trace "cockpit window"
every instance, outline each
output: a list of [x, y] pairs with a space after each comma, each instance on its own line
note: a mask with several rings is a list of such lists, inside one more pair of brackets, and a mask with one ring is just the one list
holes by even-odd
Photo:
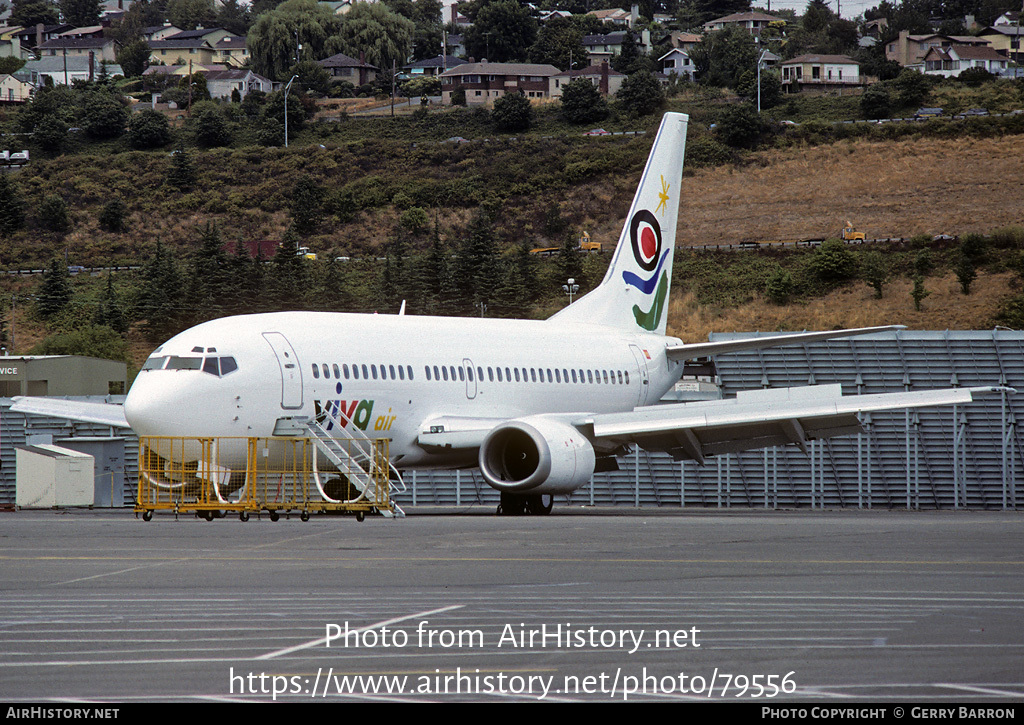
[[165, 356], [154, 356], [147, 359], [143, 365], [142, 370], [162, 369], [167, 359]]
[[206, 357], [202, 370], [205, 372], [219, 377], [220, 373], [219, 371], [218, 358], [216, 357]]
[[203, 362], [203, 357], [192, 357], [170, 356], [168, 360], [166, 370], [197, 370], [201, 369]]
[[224, 376], [238, 369], [238, 365], [233, 357], [221, 357], [220, 360], [221, 375]]

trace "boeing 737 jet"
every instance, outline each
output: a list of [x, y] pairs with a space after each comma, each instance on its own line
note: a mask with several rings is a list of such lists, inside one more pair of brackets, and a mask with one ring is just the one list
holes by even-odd
[[[771, 347], [896, 329], [887, 327], [790, 334], [739, 341], [688, 343], [665, 334], [688, 116], [669, 112], [662, 120], [607, 273], [599, 287], [544, 321], [310, 312], [301, 311], [235, 316], [206, 322], [176, 335], [154, 351], [133, 383], [121, 413], [79, 405], [76, 417], [131, 427], [140, 436], [262, 437], [315, 425], [322, 434], [343, 439], [355, 435], [388, 439], [394, 469], [479, 467], [486, 482], [500, 491], [502, 512], [549, 512], [551, 495], [571, 492], [587, 483], [595, 471], [610, 470], [631, 445], [701, 462], [718, 454], [859, 433], [859, 412], [970, 402], [974, 388], [843, 397], [838, 385], [751, 391], [732, 399], [680, 404], [657, 404], [680, 378], [685, 360], [752, 348]], [[21, 400], [22, 411], [65, 415], [43, 400]], [[233, 455], [222, 446], [220, 463], [245, 470], [245, 447]]]

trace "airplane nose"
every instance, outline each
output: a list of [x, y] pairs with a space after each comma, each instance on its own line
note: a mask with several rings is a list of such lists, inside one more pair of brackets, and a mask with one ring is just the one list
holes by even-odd
[[189, 402], [187, 392], [180, 390], [180, 385], [169, 376], [150, 373], [140, 373], [133, 384], [124, 402], [124, 412], [127, 421], [136, 435], [148, 436], [165, 435], [175, 436], [196, 435], [196, 416]]

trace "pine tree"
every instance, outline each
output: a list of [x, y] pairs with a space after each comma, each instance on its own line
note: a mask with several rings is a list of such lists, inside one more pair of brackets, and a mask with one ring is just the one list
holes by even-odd
[[499, 263], [490, 215], [486, 211], [480, 210], [470, 224], [469, 234], [460, 247], [453, 276], [457, 298], [461, 303], [464, 313], [476, 315], [481, 312], [481, 304], [485, 304], [495, 296], [498, 274]]
[[208, 222], [201, 236], [200, 247], [193, 259], [189, 298], [193, 306], [193, 317], [196, 322], [214, 318], [226, 312], [225, 307], [230, 305], [232, 296], [231, 283], [227, 260], [219, 230], [215, 224]]
[[285, 310], [300, 309], [304, 308], [308, 284], [308, 276], [306, 266], [306, 260], [297, 254], [299, 237], [294, 227], [289, 227], [284, 234], [282, 241], [272, 261], [269, 283], [269, 301], [275, 310]]
[[180, 148], [172, 152], [172, 158], [171, 167], [166, 178], [166, 184], [182, 190], [189, 190], [196, 182], [196, 172], [189, 154], [185, 149]]
[[25, 217], [24, 204], [16, 185], [7, 175], [0, 175], [0, 235], [8, 236], [23, 226]]
[[158, 238], [155, 253], [143, 271], [143, 283], [136, 309], [136, 317], [146, 320], [144, 328], [150, 338], [158, 340], [166, 339], [181, 329], [183, 316], [180, 303], [182, 282], [178, 266], [172, 255], [164, 249], [162, 244]]
[[320, 225], [323, 215], [324, 193], [323, 189], [310, 175], [302, 175], [296, 183], [293, 191], [291, 209], [292, 223], [298, 233], [304, 236], [314, 233]]
[[43, 276], [43, 280], [40, 290], [37, 304], [40, 315], [45, 319], [50, 319], [63, 310], [71, 300], [73, 292], [67, 267], [63, 260], [59, 257], [53, 259]]
[[115, 292], [112, 281], [112, 276], [108, 273], [106, 290], [95, 315], [93, 321], [95, 325], [101, 325], [109, 327], [119, 333], [124, 334], [129, 328], [122, 308]]

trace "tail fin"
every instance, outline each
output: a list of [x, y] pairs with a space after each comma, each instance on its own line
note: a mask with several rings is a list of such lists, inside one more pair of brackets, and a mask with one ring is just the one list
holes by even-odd
[[625, 224], [606, 275], [599, 286], [549, 319], [561, 322], [576, 322], [605, 325], [638, 332], [644, 331], [665, 334], [668, 300], [679, 206], [679, 198], [688, 115], [679, 113], [666, 113], [660, 126]]

